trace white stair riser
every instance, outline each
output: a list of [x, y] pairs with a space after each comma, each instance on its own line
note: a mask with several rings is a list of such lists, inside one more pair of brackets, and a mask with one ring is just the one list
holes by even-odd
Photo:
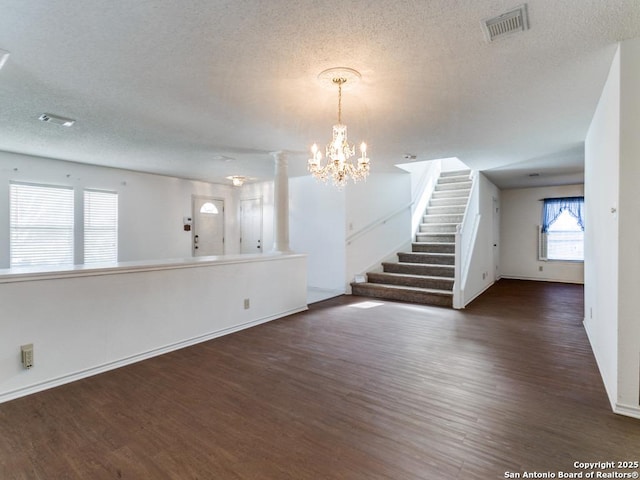
[[428, 223], [432, 224], [439, 223], [461, 223], [463, 219], [463, 214], [458, 214], [456, 215], [427, 215], [423, 216], [423, 223]]
[[444, 233], [455, 233], [457, 225], [455, 224], [420, 224], [420, 233], [435, 233], [439, 232]]
[[425, 216], [432, 215], [437, 215], [456, 214], [463, 215], [465, 211], [465, 205], [455, 205], [451, 206], [431, 206], [427, 207]]
[[467, 200], [468, 202], [468, 197], [456, 197], [448, 198], [432, 198], [429, 203], [429, 207], [459, 206], [466, 208]]
[[442, 184], [438, 183], [435, 187], [435, 191], [454, 190], [467, 190], [471, 188], [471, 181], [466, 181], [468, 182], [446, 183]]
[[457, 176], [464, 176], [468, 179], [470, 175], [470, 170], [459, 170], [455, 171], [445, 171], [440, 173], [440, 178], [446, 177]]
[[465, 190], [450, 190], [434, 191], [432, 195], [432, 199], [446, 198], [450, 198], [454, 197], [467, 199], [469, 195], [469, 189]]

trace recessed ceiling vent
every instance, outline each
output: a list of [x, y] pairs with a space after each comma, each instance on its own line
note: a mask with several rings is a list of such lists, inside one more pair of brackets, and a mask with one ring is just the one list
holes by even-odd
[[529, 29], [529, 24], [527, 10], [527, 4], [522, 5], [499, 16], [482, 21], [482, 25], [487, 41], [490, 42], [502, 37]]
[[74, 119], [67, 118], [55, 115], [48, 113], [43, 113], [39, 118], [39, 120], [45, 122], [52, 123], [66, 127], [70, 127], [75, 123]]

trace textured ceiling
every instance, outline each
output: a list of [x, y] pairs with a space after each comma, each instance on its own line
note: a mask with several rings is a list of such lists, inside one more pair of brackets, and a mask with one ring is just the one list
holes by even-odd
[[[361, 71], [362, 81], [344, 88], [343, 115], [352, 142], [368, 141], [373, 170], [384, 171], [403, 161], [403, 154], [417, 155], [417, 161], [456, 156], [473, 168], [484, 170], [501, 187], [580, 182], [583, 162], [583, 142], [619, 40], [640, 36], [640, 0], [529, 0], [528, 7], [531, 29], [487, 44], [480, 21], [502, 13], [518, 5], [502, 0], [423, 0], [419, 1], [333, 0], [195, 0], [180, 2], [173, 0], [3, 0], [0, 13], [0, 48], [12, 53], [0, 74], [0, 150], [219, 182], [232, 173], [262, 179], [273, 178], [271, 151], [289, 150], [291, 174], [304, 174], [309, 144], [328, 142], [336, 113], [337, 92], [316, 79], [320, 70], [343, 65]], [[64, 128], [36, 120], [44, 111], [78, 120], [72, 128]]]

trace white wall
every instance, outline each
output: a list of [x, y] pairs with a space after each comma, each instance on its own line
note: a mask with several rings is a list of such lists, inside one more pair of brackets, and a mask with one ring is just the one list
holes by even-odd
[[618, 207], [619, 176], [620, 56], [618, 51], [614, 58], [609, 75], [590, 126], [585, 142], [585, 306], [585, 325], [611, 404], [615, 406], [617, 395], [617, 381], [618, 267], [618, 217], [609, 210]]
[[411, 176], [400, 170], [396, 173], [372, 173], [364, 182], [350, 183], [341, 189], [329, 184], [324, 184], [309, 176], [289, 178], [290, 206], [290, 243], [293, 251], [308, 254], [308, 284], [310, 289], [324, 291], [335, 295], [349, 293], [354, 276], [379, 267], [381, 262], [391, 255], [397, 261], [396, 252], [408, 246], [411, 241]]
[[345, 293], [344, 285], [346, 257], [345, 240], [345, 190], [351, 188], [352, 184], [340, 190], [329, 183], [324, 184], [309, 175], [289, 179], [290, 247], [295, 252], [308, 254], [308, 284], [309, 288], [337, 295]]
[[[175, 178], [34, 157], [0, 151], [0, 268], [7, 268], [9, 264], [9, 181], [18, 181], [70, 186], [74, 187], [77, 197], [86, 188], [104, 189], [119, 192], [119, 261], [191, 257], [191, 232], [183, 231], [183, 216], [192, 216], [192, 195], [203, 195], [223, 199], [225, 203], [225, 254], [239, 253], [239, 191], [230, 186], [193, 181]], [[82, 225], [82, 210], [76, 209], [76, 225]]]
[[[463, 289], [463, 304], [466, 305], [478, 296], [494, 283], [495, 279], [494, 272], [495, 268], [493, 244], [495, 244], [493, 224], [493, 198], [500, 200], [500, 190], [480, 172], [476, 177], [477, 187], [474, 194], [478, 196], [470, 200], [478, 202], [478, 212], [480, 216], [476, 239], [469, 263], [468, 274]], [[473, 221], [473, 218], [468, 218], [464, 221]]]
[[640, 106], [640, 38], [633, 40], [622, 42], [620, 46], [620, 163], [618, 224], [619, 228], [618, 325], [618, 376], [617, 409], [631, 408], [636, 416], [640, 417], [639, 393], [640, 389], [640, 322], [637, 299], [640, 291]]
[[347, 290], [355, 275], [381, 268], [380, 262], [388, 260], [397, 261], [397, 251], [409, 251], [413, 236], [411, 221], [412, 206], [411, 183], [411, 175], [398, 170], [398, 173], [372, 174], [366, 181], [347, 187], [346, 194], [346, 268], [344, 280]]
[[584, 265], [580, 262], [538, 261], [538, 227], [541, 223], [543, 198], [548, 198], [574, 196], [584, 196], [584, 185], [569, 185], [564, 186], [512, 189], [502, 190], [501, 197], [500, 275], [504, 278], [509, 278], [577, 283], [584, 283]]
[[640, 325], [637, 314], [637, 297], [640, 290], [640, 252], [638, 248], [640, 241], [640, 199], [638, 195], [640, 180], [640, 67], [640, 38], [621, 43], [612, 64], [610, 72], [588, 132], [585, 144], [585, 202], [586, 216], [585, 239], [585, 326], [611, 403], [615, 412], [640, 418], [639, 392], [640, 388]]
[[[48, 388], [199, 342], [306, 309], [306, 282], [305, 257], [301, 255], [279, 256], [267, 255], [238, 255], [207, 262], [205, 257], [185, 263], [151, 265], [147, 267], [124, 266], [104, 271], [86, 271], [51, 274], [50, 278], [30, 277], [32, 279], [0, 277], [0, 333], [0, 402]], [[34, 343], [34, 367], [30, 370], [23, 369], [20, 362], [20, 345]], [[250, 309], [244, 309], [244, 299], [250, 299]]]
[[412, 238], [417, 233], [429, 201], [437, 183], [442, 167], [442, 160], [437, 160], [417, 162], [397, 165], [398, 167], [410, 173], [411, 191], [411, 200], [412, 204], [411, 209], [411, 226]]

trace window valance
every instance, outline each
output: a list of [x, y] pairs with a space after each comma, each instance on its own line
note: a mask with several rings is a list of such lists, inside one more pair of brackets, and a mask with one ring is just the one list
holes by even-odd
[[542, 233], [546, 233], [549, 227], [558, 217], [566, 209], [571, 215], [575, 217], [580, 228], [584, 231], [583, 209], [584, 205], [584, 199], [583, 195], [578, 197], [572, 197], [550, 198], [543, 199], [544, 204], [543, 208], [542, 223]]

